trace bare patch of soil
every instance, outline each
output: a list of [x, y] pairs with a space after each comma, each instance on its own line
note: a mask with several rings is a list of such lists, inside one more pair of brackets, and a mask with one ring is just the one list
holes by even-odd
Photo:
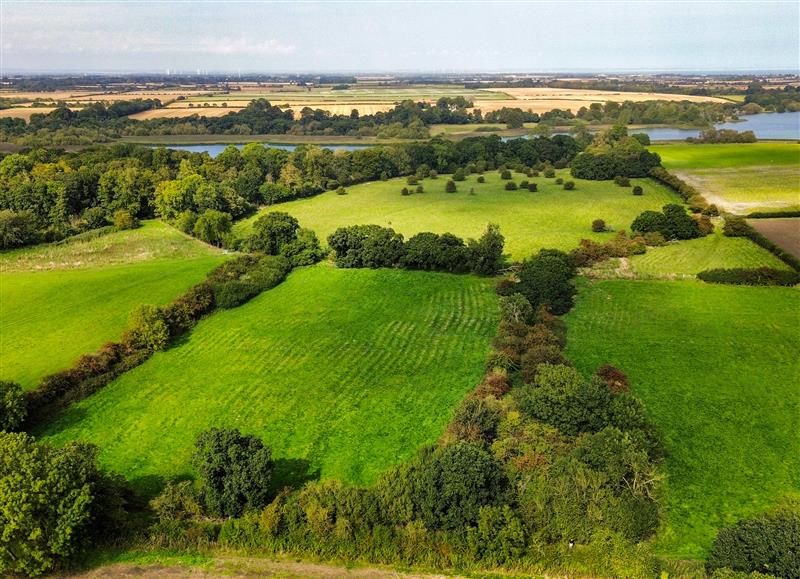
[[747, 220], [749, 224], [760, 233], [789, 253], [800, 259], [800, 218], [776, 218], [774, 219], [755, 219]]

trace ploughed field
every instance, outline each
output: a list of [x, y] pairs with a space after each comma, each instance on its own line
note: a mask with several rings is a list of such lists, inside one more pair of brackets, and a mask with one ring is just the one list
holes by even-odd
[[0, 379], [19, 382], [26, 389], [34, 388], [42, 377], [70, 366], [80, 355], [94, 351], [106, 342], [118, 339], [127, 325], [130, 313], [140, 304], [165, 304], [204, 278], [206, 273], [225, 259], [220, 252], [198, 241], [187, 237], [164, 223], [146, 222], [140, 229], [112, 233], [98, 238], [57, 245], [44, 245], [0, 253]]
[[333, 477], [352, 483], [369, 483], [390, 466], [413, 456], [421, 446], [439, 438], [454, 408], [481, 379], [485, 357], [499, 318], [493, 280], [471, 276], [394, 270], [345, 270], [323, 264], [297, 270], [282, 284], [235, 309], [219, 312], [199, 323], [186, 339], [117, 379], [94, 396], [70, 406], [42, 435], [60, 444], [77, 438], [99, 444], [101, 463], [131, 479], [141, 490], [156, 491], [162, 478], [190, 474], [190, 456], [196, 435], [211, 427], [234, 427], [262, 438], [272, 448], [277, 461], [276, 485], [292, 484], [307, 476]]
[[708, 552], [717, 530], [740, 519], [761, 514], [783, 497], [800, 494], [800, 330], [800, 289], [794, 288], [723, 286], [691, 281], [638, 281], [610, 280], [581, 283], [576, 308], [567, 315], [569, 356], [580, 370], [589, 372], [608, 362], [628, 374], [634, 394], [640, 397], [665, 436], [667, 448], [665, 497], [666, 523], [657, 539], [657, 550], [675, 558], [701, 558]]
[[[675, 193], [649, 179], [633, 179], [630, 183], [642, 185], [644, 196], [633, 196], [631, 188], [618, 187], [612, 181], [592, 181], [573, 179], [567, 170], [560, 170], [555, 175], [576, 182], [576, 188], [570, 192], [555, 182], [555, 178], [530, 177], [514, 172], [512, 180], [517, 183], [523, 180], [537, 183], [538, 192], [525, 190], [507, 191], [498, 171], [487, 171], [484, 175], [486, 183], [477, 183], [477, 175], [471, 175], [457, 185], [457, 193], [445, 193], [445, 186], [450, 174], [420, 181], [425, 193], [401, 196], [401, 188], [417, 189], [399, 178], [350, 186], [344, 196], [332, 191], [310, 198], [272, 206], [264, 211], [286, 211], [298, 219], [301, 226], [314, 230], [324, 243], [327, 236], [341, 226], [359, 224], [375, 224], [395, 229], [407, 238], [416, 233], [427, 231], [438, 233], [450, 232], [464, 238], [478, 238], [489, 222], [498, 223], [506, 241], [505, 250], [515, 259], [522, 259], [541, 248], [573, 249], [584, 238], [602, 241], [610, 238], [614, 233], [592, 233], [591, 228], [592, 220], [603, 219], [613, 230], [628, 229], [636, 216], [644, 210], [660, 210], [665, 204], [682, 202]], [[247, 235], [258, 215], [238, 223], [235, 230], [242, 235]]]
[[653, 145], [652, 150], [660, 155], [664, 166], [700, 190], [709, 202], [715, 203], [722, 209], [738, 214], [746, 214], [756, 211], [800, 210], [800, 144], [787, 142], [759, 142], [761, 143], [700, 145], [686, 144]]

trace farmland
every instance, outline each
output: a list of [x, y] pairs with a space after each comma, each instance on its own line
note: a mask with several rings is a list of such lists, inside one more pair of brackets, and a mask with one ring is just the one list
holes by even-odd
[[753, 211], [800, 210], [800, 145], [796, 143], [753, 143], [749, 144], [698, 145], [684, 144], [675, 144], [656, 146], [652, 149], [661, 155], [664, 166], [704, 192], [706, 198], [720, 207], [735, 213], [747, 214]]
[[[341, 270], [322, 265], [294, 272], [285, 283], [237, 309], [219, 313], [200, 323], [185, 341], [121, 377], [98, 394], [71, 407], [46, 433], [56, 443], [78, 438], [100, 444], [102, 462], [153, 491], [152, 478], [186, 474], [193, 440], [200, 431], [213, 426], [235, 427], [262, 437], [274, 450], [280, 470], [304, 465], [301, 470], [356, 483], [370, 482], [387, 467], [414, 455], [420, 446], [437, 440], [454, 407], [481, 378], [483, 360], [497, 321], [492, 281], [465, 276], [384, 270]], [[292, 482], [284, 470], [280, 483]]]
[[43, 246], [3, 253], [0, 257], [0, 325], [2, 329], [0, 379], [16, 381], [31, 389], [43, 376], [67, 367], [80, 355], [95, 350], [107, 341], [118, 339], [133, 308], [143, 303], [160, 304], [168, 302], [193, 284], [202, 280], [206, 273], [224, 259], [218, 252], [194, 240], [190, 240], [164, 224], [152, 222], [137, 230], [115, 233], [89, 241], [53, 246]]
[[589, 372], [608, 362], [628, 373], [634, 393], [641, 398], [664, 434], [669, 454], [666, 464], [666, 525], [661, 531], [656, 545], [661, 552], [675, 558], [699, 558], [705, 555], [718, 528], [766, 510], [781, 498], [800, 492], [800, 396], [796, 387], [800, 377], [800, 358], [796, 355], [800, 336], [800, 292], [795, 288], [757, 288], [708, 285], [691, 281], [675, 282], [611, 281], [581, 283], [577, 306], [568, 316], [568, 353], [580, 369]]
[[794, 256], [800, 258], [800, 219], [794, 218], [774, 218], [772, 219], [757, 219], [749, 220], [748, 223], [756, 230]]
[[[458, 183], [458, 193], [445, 193], [446, 176], [422, 181], [425, 193], [402, 196], [400, 190], [407, 186], [404, 178], [351, 186], [346, 196], [328, 192], [313, 198], [274, 206], [268, 211], [285, 211], [295, 216], [303, 227], [312, 229], [323, 239], [340, 226], [371, 223], [393, 228], [407, 237], [422, 231], [450, 232], [462, 237], [478, 237], [489, 222], [498, 223], [506, 239], [506, 250], [514, 259], [522, 259], [539, 248], [552, 247], [569, 251], [583, 238], [599, 240], [609, 239], [612, 233], [593, 233], [590, 226], [594, 219], [601, 218], [614, 230], [627, 229], [640, 212], [650, 209], [659, 210], [664, 204], [677, 202], [678, 197], [664, 187], [646, 179], [631, 181], [644, 187], [645, 193], [642, 197], [632, 196], [630, 188], [620, 188], [609, 182], [576, 180], [576, 190], [566, 191], [552, 179], [541, 177], [529, 178], [517, 173], [512, 176], [514, 181], [529, 180], [538, 184], [538, 193], [525, 190], [506, 191], [498, 172], [486, 172], [484, 184], [477, 183], [475, 174]], [[238, 223], [237, 232], [242, 235], [247, 233], [256, 217]], [[557, 176], [571, 180], [567, 171], [557, 171]]]

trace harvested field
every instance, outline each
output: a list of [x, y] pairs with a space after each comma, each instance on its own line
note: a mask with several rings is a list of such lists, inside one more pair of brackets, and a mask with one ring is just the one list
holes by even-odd
[[800, 258], [800, 218], [777, 218], [775, 219], [756, 219], [748, 220], [749, 224], [760, 233], [782, 248], [796, 257]]
[[129, 116], [129, 118], [140, 120], [146, 120], [166, 118], [173, 118], [188, 117], [194, 115], [209, 117], [220, 117], [232, 112], [240, 110], [239, 108], [207, 107], [209, 108], [175, 108], [165, 107], [140, 112]]
[[45, 114], [49, 113], [55, 109], [55, 107], [14, 107], [12, 108], [4, 109], [0, 110], [0, 118], [20, 118], [28, 121], [33, 114]]
[[504, 88], [502, 89], [486, 89], [487, 91], [502, 93], [518, 100], [560, 100], [594, 102], [652, 101], [657, 100], [703, 102], [726, 102], [726, 99], [711, 97], [663, 93], [625, 92], [580, 89], [536, 88]]

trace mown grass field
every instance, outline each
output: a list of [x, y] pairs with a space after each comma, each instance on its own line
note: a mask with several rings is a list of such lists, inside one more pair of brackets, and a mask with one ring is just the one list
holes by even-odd
[[711, 285], [693, 281], [606, 281], [582, 283], [576, 307], [566, 318], [568, 326], [568, 354], [581, 370], [589, 372], [608, 362], [628, 373], [634, 393], [641, 398], [665, 436], [669, 454], [666, 463], [665, 525], [657, 539], [657, 549], [664, 554], [679, 558], [701, 558], [706, 554], [718, 528], [764, 511], [784, 496], [800, 494], [800, 352], [800, 289]]
[[704, 192], [710, 202], [714, 202], [733, 212], [745, 214], [753, 211], [782, 209], [787, 210], [800, 210], [800, 143], [774, 143], [707, 145], [673, 144], [655, 146], [651, 149], [661, 155], [664, 167], [675, 172]]
[[[311, 198], [273, 206], [266, 211], [284, 211], [296, 216], [302, 226], [314, 230], [323, 242], [337, 227], [356, 224], [376, 224], [393, 228], [407, 237], [422, 231], [449, 232], [465, 238], [480, 236], [488, 222], [498, 223], [506, 241], [506, 252], [516, 259], [522, 259], [541, 248], [548, 247], [568, 250], [576, 247], [582, 238], [600, 240], [609, 239], [613, 233], [592, 233], [591, 222], [601, 217], [614, 230], [627, 229], [638, 214], [645, 210], [660, 210], [664, 204], [679, 202], [678, 195], [648, 179], [631, 181], [644, 187], [645, 195], [638, 197], [632, 195], [630, 188], [621, 188], [611, 182], [575, 180], [576, 190], [566, 191], [552, 179], [541, 177], [528, 178], [516, 173], [512, 176], [517, 183], [523, 179], [536, 182], [540, 191], [533, 193], [526, 190], [506, 191], [497, 171], [485, 173], [485, 184], [476, 183], [476, 174], [459, 183], [457, 193], [445, 193], [446, 175], [422, 181], [425, 193], [402, 196], [401, 189], [407, 186], [404, 178], [368, 183], [349, 187], [347, 196], [330, 192]], [[235, 232], [245, 236], [250, 230], [257, 216], [238, 223]], [[571, 179], [567, 170], [556, 172], [566, 180]]]
[[296, 475], [311, 472], [353, 483], [368, 483], [389, 466], [412, 457], [423, 444], [434, 442], [441, 434], [454, 408], [480, 380], [490, 337], [494, 334], [498, 315], [492, 280], [445, 274], [391, 270], [343, 270], [323, 265], [296, 271], [282, 284], [237, 309], [220, 312], [202, 321], [184, 341], [123, 376], [92, 397], [70, 407], [44, 434], [58, 444], [78, 438], [99, 444], [102, 464], [125, 475], [146, 491], [157, 488], [157, 478], [188, 474], [193, 441], [199, 432], [211, 427], [235, 427], [263, 438], [278, 459], [278, 484], [290, 483]]
[[225, 258], [218, 251], [185, 236], [160, 222], [151, 222], [136, 230], [114, 233], [92, 240], [55, 246], [47, 245], [0, 254], [0, 379], [19, 382], [26, 388], [33, 388], [43, 376], [69, 366], [79, 355], [93, 351], [106, 342], [118, 338], [127, 324], [129, 313], [142, 303], [159, 304], [166, 303], [202, 279], [208, 271]]
[[791, 269], [786, 264], [764, 249], [745, 238], [731, 238], [722, 235], [721, 223], [717, 223], [714, 233], [702, 238], [669, 243], [665, 246], [648, 248], [646, 254], [633, 256], [628, 260], [631, 271], [639, 277], [661, 278], [666, 277], [687, 277], [694, 276], [704, 270], [716, 268], [745, 268], [768, 267], [779, 269]]

